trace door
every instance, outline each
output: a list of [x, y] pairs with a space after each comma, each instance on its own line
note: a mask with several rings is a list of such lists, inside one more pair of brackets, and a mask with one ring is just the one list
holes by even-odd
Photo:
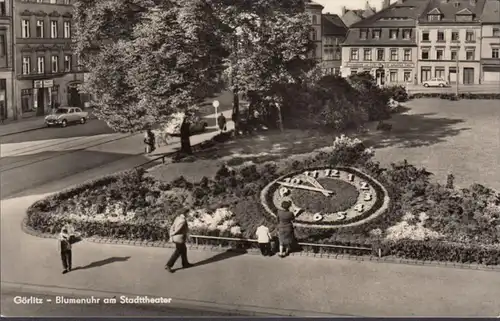
[[44, 88], [39, 88], [37, 91], [36, 100], [37, 98], [37, 104], [36, 115], [39, 116], [43, 116], [45, 113], [45, 92]]
[[70, 106], [81, 107], [81, 99], [80, 94], [77, 87], [75, 86], [71, 86], [69, 87], [68, 88], [68, 92], [69, 96], [68, 103]]
[[468, 84], [474, 84], [474, 68], [464, 68], [463, 71], [463, 83], [467, 85]]
[[68, 121], [70, 122], [74, 122], [78, 119], [76, 119], [77, 115], [74, 108], [70, 108], [68, 112]]
[[381, 69], [383, 70], [378, 69], [377, 71], [376, 69], [376, 81], [378, 85], [383, 86], [385, 83], [385, 70]]

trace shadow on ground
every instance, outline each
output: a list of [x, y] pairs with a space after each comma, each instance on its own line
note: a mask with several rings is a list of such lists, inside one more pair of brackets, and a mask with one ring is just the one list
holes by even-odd
[[131, 256], [127, 256], [125, 257], [112, 257], [102, 260], [93, 262], [89, 264], [84, 266], [80, 266], [73, 269], [71, 271], [84, 270], [99, 267], [100, 267], [117, 262], [125, 262], [129, 260]]
[[193, 268], [214, 263], [228, 259], [243, 255], [247, 253], [247, 251], [238, 249], [238, 250], [229, 249], [229, 250], [219, 253], [211, 257], [198, 262], [193, 263]]

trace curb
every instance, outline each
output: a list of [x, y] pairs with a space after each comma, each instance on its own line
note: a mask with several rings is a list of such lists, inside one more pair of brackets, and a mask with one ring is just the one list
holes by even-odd
[[[11, 132], [8, 132], [4, 134], [1, 134], [0, 137], [5, 137], [23, 133], [34, 131], [47, 128], [45, 124], [41, 124], [43, 125], [38, 125], [38, 126], [27, 129], [20, 130]], [[88, 119], [89, 121], [98, 119], [95, 117], [89, 117]]]
[[[426, 267], [433, 267], [454, 268], [470, 270], [477, 270], [495, 272], [500, 272], [500, 265], [490, 265], [466, 264], [455, 262], [433, 261], [429, 261], [410, 259], [405, 259], [389, 256], [385, 257], [367, 256], [359, 256], [347, 254], [323, 253], [315, 253], [311, 251], [292, 252], [290, 256], [304, 257], [316, 259], [332, 259], [362, 262], [397, 264], [412, 265]], [[141, 247], [174, 248], [174, 244], [164, 241], [125, 240], [101, 237], [91, 237], [84, 240], [88, 242], [103, 244], [121, 245]], [[225, 247], [214, 245], [199, 245], [188, 243], [187, 246], [189, 250], [207, 251], [212, 252], [239, 251], [230, 247]], [[21, 224], [22, 231], [34, 237], [56, 239], [57, 235], [35, 231], [31, 227], [27, 226], [27, 218], [25, 217]], [[256, 255], [260, 255], [259, 249], [248, 249], [245, 254]]]

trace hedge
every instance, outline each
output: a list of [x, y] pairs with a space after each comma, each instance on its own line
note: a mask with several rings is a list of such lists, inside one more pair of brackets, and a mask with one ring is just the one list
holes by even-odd
[[467, 99], [471, 100], [478, 99], [492, 100], [496, 100], [500, 99], [500, 93], [460, 93], [457, 99], [457, 95], [453, 93], [417, 93], [409, 95], [409, 99], [428, 98], [437, 98], [453, 100], [462, 99]]

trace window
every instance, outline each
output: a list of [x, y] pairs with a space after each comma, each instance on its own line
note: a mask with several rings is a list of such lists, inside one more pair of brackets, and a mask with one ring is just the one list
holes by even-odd
[[37, 20], [37, 24], [36, 33], [37, 38], [44, 38], [44, 21], [42, 20]]
[[467, 31], [466, 34], [466, 42], [474, 42], [475, 40], [475, 35], [473, 31]]
[[357, 73], [357, 70], [355, 69], [351, 69], [351, 73], [349, 74], [354, 75], [358, 74]]
[[314, 41], [318, 40], [317, 39], [316, 29], [315, 31], [314, 29], [311, 33], [311, 39]]
[[341, 60], [341, 49], [339, 48], [335, 48], [334, 56], [334, 60]]
[[390, 39], [394, 40], [398, 38], [398, 29], [392, 29], [389, 31]]
[[58, 22], [54, 20], [52, 20], [51, 23], [51, 38], [58, 38]]
[[493, 48], [492, 51], [492, 58], [496, 58], [498, 59], [499, 57], [499, 53], [500, 49], [498, 48]]
[[430, 41], [429, 34], [429, 32], [425, 31], [426, 32], [422, 32], [422, 41]]
[[467, 50], [466, 53], [466, 60], [475, 60], [475, 51], [473, 50]]
[[55, 0], [50, 0], [50, 4], [55, 4], [58, 2]]
[[428, 21], [440, 21], [441, 19], [441, 15], [428, 15]]
[[431, 67], [422, 67], [421, 70], [421, 82], [426, 81], [431, 79]]
[[381, 35], [381, 30], [379, 29], [375, 29], [374, 31], [373, 29], [373, 33], [372, 35], [374, 39], [379, 39]]
[[367, 39], [368, 34], [368, 30], [364, 29], [361, 29], [360, 32], [360, 39], [365, 40]]
[[68, 21], [64, 21], [64, 31], [63, 29], [64, 34], [64, 38], [71, 38], [71, 23]]
[[66, 5], [70, 5], [71, 4], [70, 0], [64, 0], [64, 4]]
[[458, 42], [459, 40], [459, 32], [453, 31], [451, 35], [451, 40], [454, 42]]
[[31, 57], [25, 56], [22, 60], [22, 74], [25, 75], [29, 74], [31, 71]]
[[384, 49], [377, 49], [377, 61], [384, 61], [385, 59], [384, 55], [385, 51]]
[[452, 50], [451, 53], [451, 60], [457, 60], [458, 58], [458, 51], [456, 50]]
[[0, 57], [5, 57], [6, 55], [6, 40], [5, 35], [0, 35]]
[[7, 14], [6, 9], [6, 5], [5, 0], [0, 0], [0, 15], [2, 16], [6, 16]]
[[444, 42], [445, 40], [445, 35], [443, 31], [438, 31], [437, 34], [437, 41], [440, 42]]
[[494, 34], [491, 34], [495, 37], [500, 37], [500, 28], [493, 28], [493, 32], [492, 33]]
[[423, 48], [422, 53], [421, 59], [424, 60], [428, 60], [429, 58], [429, 51], [428, 49], [424, 49]]
[[317, 16], [316, 15], [312, 15], [312, 24], [317, 24]]
[[404, 29], [403, 32], [403, 39], [411, 39], [412, 31], [411, 29]]
[[40, 57], [37, 58], [37, 72], [40, 74], [44, 74], [45, 72], [45, 57], [40, 56]]
[[397, 82], [398, 82], [398, 71], [396, 70], [390, 70], [389, 73], [389, 78], [390, 82], [394, 83]]
[[436, 67], [435, 72], [435, 78], [441, 79], [445, 79], [445, 68], [441, 67]]
[[403, 74], [405, 84], [406, 83], [408, 83], [412, 81], [412, 71], [408, 70], [405, 70]]
[[397, 61], [398, 59], [398, 49], [391, 48], [390, 51], [390, 60], [393, 61]]
[[25, 19], [23, 19], [22, 22], [22, 38], [29, 38], [30, 36], [30, 21]]
[[409, 61], [413, 60], [411, 58], [411, 49], [404, 49], [404, 61]]
[[436, 52], [436, 59], [439, 60], [443, 60], [444, 56], [444, 50], [442, 49], [437, 49]]
[[359, 59], [358, 54], [358, 49], [351, 49], [350, 56], [350, 60], [357, 60]]
[[56, 73], [59, 72], [59, 57], [54, 55], [54, 56], [51, 57], [51, 61], [52, 73]]
[[30, 112], [32, 109], [32, 89], [21, 89], [21, 103], [22, 111], [25, 112]]
[[370, 49], [364, 49], [364, 55], [363, 57], [364, 61], [371, 61], [372, 59], [372, 50]]
[[41, 0], [38, 0], [35, 2], [39, 3], [43, 3], [45, 1]]

